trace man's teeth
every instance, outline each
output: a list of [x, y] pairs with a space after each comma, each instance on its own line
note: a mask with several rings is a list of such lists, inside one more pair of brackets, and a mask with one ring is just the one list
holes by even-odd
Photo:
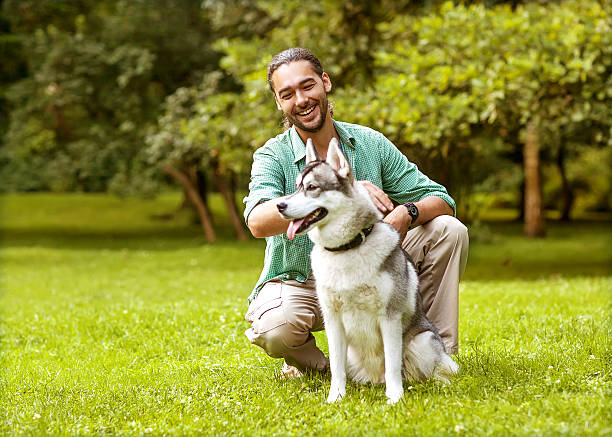
[[303, 116], [309, 115], [315, 108], [315, 106], [312, 107], [302, 112], [298, 112], [298, 115]]

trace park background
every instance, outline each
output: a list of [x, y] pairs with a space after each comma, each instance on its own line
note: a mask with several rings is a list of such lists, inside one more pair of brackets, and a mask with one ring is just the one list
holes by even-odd
[[[0, 257], [0, 433], [8, 435], [253, 435], [390, 435], [413, 433], [428, 435], [611, 435], [610, 306], [612, 242], [612, 2], [608, 0], [528, 1], [413, 1], [163, 0], [137, 1], [0, 0], [0, 218], [2, 245]], [[330, 379], [316, 376], [297, 381], [278, 380], [279, 363], [248, 344], [244, 336], [246, 299], [262, 267], [264, 243], [249, 236], [241, 216], [253, 152], [284, 129], [266, 81], [266, 64], [275, 53], [292, 46], [309, 47], [321, 60], [335, 87], [330, 97], [336, 119], [370, 126], [384, 133], [420, 170], [446, 186], [458, 205], [458, 217], [468, 225], [471, 238], [470, 258], [461, 291], [461, 373], [449, 387], [430, 382], [410, 385], [400, 406], [386, 407], [382, 388], [351, 386], [342, 406], [323, 405]], [[325, 350], [325, 335], [316, 336]]]

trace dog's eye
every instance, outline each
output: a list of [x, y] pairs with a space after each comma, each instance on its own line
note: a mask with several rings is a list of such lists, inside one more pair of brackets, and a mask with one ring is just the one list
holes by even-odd
[[306, 187], [307, 191], [313, 191], [317, 189], [318, 187], [316, 185], [310, 184]]

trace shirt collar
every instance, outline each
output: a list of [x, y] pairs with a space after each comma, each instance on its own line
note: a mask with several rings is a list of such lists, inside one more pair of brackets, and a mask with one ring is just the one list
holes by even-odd
[[[305, 158], [305, 145], [294, 126], [292, 126], [289, 131], [289, 140], [294, 152], [294, 164]], [[355, 137], [352, 135], [339, 123], [332, 119], [335, 128], [338, 133], [343, 146], [347, 146], [353, 149], [355, 148]]]

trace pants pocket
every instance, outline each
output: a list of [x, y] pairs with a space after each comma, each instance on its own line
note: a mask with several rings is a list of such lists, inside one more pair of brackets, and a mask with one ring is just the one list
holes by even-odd
[[271, 330], [285, 323], [286, 319], [282, 306], [282, 290], [283, 284], [280, 282], [270, 282], [263, 287], [255, 299], [250, 305], [245, 319], [251, 323], [253, 330], [256, 334], [261, 334]]

